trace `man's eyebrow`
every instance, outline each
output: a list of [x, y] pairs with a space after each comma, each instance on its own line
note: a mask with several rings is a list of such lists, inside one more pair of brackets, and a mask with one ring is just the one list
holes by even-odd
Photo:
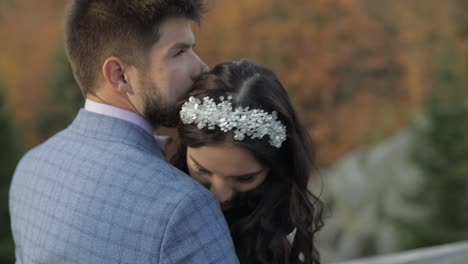
[[193, 44], [182, 42], [180, 42], [175, 44], [169, 49], [173, 50], [184, 49], [194, 48], [196, 44], [194, 42]]

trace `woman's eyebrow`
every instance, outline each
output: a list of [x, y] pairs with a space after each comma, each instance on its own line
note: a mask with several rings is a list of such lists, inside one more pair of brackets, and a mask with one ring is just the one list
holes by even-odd
[[[261, 173], [266, 169], [264, 168], [262, 168], [262, 169], [256, 172], [246, 173], [247, 174], [238, 175], [226, 176], [229, 178], [235, 178], [246, 177], [255, 176]], [[199, 168], [204, 170], [210, 173], [212, 173], [211, 172], [194, 159], [190, 154], [189, 157], [195, 165], [199, 167]]]
[[208, 171], [206, 172], [211, 172], [208, 170], [198, 162], [190, 155], [189, 156], [193, 163], [194, 161], [195, 165], [202, 169]]
[[266, 169], [262, 169], [256, 172], [248, 173], [240, 175], [237, 175], [229, 176], [227, 177], [233, 178], [237, 178], [246, 177], [255, 176], [263, 172]]

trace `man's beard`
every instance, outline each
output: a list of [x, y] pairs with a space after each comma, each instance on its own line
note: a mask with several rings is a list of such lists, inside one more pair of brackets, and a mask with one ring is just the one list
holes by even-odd
[[143, 102], [144, 104], [143, 117], [149, 122], [151, 126], [155, 129], [161, 126], [171, 128], [176, 127], [178, 123], [179, 117], [179, 113], [177, 105], [177, 99], [175, 98], [171, 101], [163, 100], [165, 99], [161, 93], [160, 88], [155, 85], [149, 78], [145, 78], [142, 85], [144, 94]]
[[154, 128], [161, 126], [171, 128], [176, 127], [178, 123], [179, 117], [179, 113], [175, 104], [171, 106], [166, 104], [162, 103], [162, 100], [157, 100], [160, 102], [156, 102], [156, 100], [152, 100], [146, 96], [145, 104], [144, 113], [143, 112], [145, 118], [150, 124]]

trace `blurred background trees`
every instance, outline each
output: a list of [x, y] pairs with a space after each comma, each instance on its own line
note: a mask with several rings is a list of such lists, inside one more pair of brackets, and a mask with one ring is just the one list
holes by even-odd
[[55, 62], [47, 79], [47, 93], [44, 99], [45, 103], [43, 104], [37, 117], [36, 129], [39, 137], [44, 139], [67, 127], [76, 115], [78, 111], [84, 104], [84, 98], [75, 80], [65, 52], [63, 49], [59, 49], [57, 53]]
[[10, 181], [14, 171], [15, 166], [19, 159], [23, 149], [21, 138], [22, 138], [21, 132], [14, 127], [14, 117], [5, 99], [6, 99], [4, 86], [0, 82], [0, 164], [0, 263], [14, 263], [13, 249], [14, 247], [11, 237], [8, 205], [8, 190]]
[[434, 85], [425, 105], [425, 117], [415, 128], [415, 138], [412, 150], [412, 156], [416, 165], [421, 169], [422, 183], [418, 190], [409, 197], [412, 202], [423, 210], [423, 215], [414, 219], [406, 219], [401, 227], [404, 248], [414, 248], [431, 246], [468, 239], [468, 142], [468, 81], [466, 77], [466, 67], [462, 56], [451, 49], [446, 51], [440, 62]]

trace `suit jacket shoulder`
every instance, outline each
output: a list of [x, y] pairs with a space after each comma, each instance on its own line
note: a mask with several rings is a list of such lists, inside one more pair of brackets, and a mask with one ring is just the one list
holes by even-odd
[[[27, 153], [17, 167], [10, 189], [10, 210], [17, 262], [44, 263], [188, 263], [192, 260], [202, 261], [196, 263], [237, 263], [227, 228], [217, 203], [212, 195], [189, 177], [166, 162], [161, 150], [152, 136], [138, 127], [121, 120], [92, 113], [82, 110], [72, 124], [66, 129]], [[220, 257], [216, 250], [226, 256], [225, 260], [213, 261]], [[218, 247], [213, 241], [220, 241]]]

